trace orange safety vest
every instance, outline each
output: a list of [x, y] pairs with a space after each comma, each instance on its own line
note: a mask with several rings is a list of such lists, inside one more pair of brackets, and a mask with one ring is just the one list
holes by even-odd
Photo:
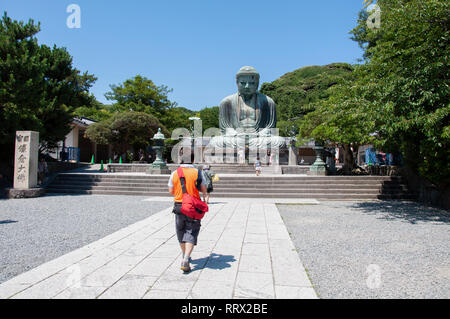
[[[197, 198], [200, 199], [200, 195], [198, 190], [196, 184], [198, 177], [198, 170], [194, 168], [183, 168], [183, 173], [185, 177], [185, 181], [186, 189], [188, 194]], [[180, 179], [176, 171], [173, 176], [173, 181], [174, 201], [180, 203], [182, 202], [183, 195], [182, 190]]]

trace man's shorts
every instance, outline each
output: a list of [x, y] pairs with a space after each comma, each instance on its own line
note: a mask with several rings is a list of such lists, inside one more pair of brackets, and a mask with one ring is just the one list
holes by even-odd
[[192, 245], [197, 245], [197, 240], [201, 225], [200, 220], [195, 220], [181, 213], [181, 204], [176, 203], [174, 206], [173, 213], [176, 215], [175, 219], [177, 238], [180, 243], [186, 242], [194, 244]]

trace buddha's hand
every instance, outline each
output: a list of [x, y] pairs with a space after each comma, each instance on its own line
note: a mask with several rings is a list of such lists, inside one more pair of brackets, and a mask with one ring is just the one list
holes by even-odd
[[260, 137], [267, 137], [271, 136], [271, 130], [266, 128], [261, 130], [260, 130], [258, 134], [259, 134]]
[[227, 128], [225, 132], [225, 136], [233, 137], [234, 136], [238, 135], [238, 133], [235, 129], [231, 128]]

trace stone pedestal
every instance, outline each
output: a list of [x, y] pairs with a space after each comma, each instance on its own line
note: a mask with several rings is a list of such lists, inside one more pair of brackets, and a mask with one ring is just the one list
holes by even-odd
[[160, 127], [157, 132], [154, 136], [153, 139], [155, 143], [153, 147], [156, 153], [156, 158], [149, 169], [146, 173], [149, 174], [171, 174], [171, 173], [162, 157], [164, 146], [164, 142], [165, 138], [161, 131]]
[[31, 198], [39, 197], [45, 194], [45, 189], [43, 188], [31, 188], [29, 189], [8, 189], [6, 190], [7, 194], [7, 197], [12, 199]]
[[170, 169], [166, 168], [155, 168], [151, 167], [146, 173], [152, 175], [164, 175], [171, 174], [171, 173]]
[[194, 145], [194, 163], [202, 163], [203, 161], [203, 149], [201, 145]]
[[293, 166], [298, 164], [298, 158], [297, 149], [294, 145], [290, 145], [289, 148], [289, 160], [288, 165]]
[[8, 190], [8, 196], [14, 198], [18, 198], [37, 197], [43, 194], [43, 190], [37, 187], [38, 159], [39, 137], [39, 133], [32, 131], [16, 131], [15, 152], [14, 179], [13, 189]]
[[149, 169], [146, 173], [149, 174], [171, 174], [171, 172], [168, 168], [166, 163], [163, 161], [162, 156], [163, 147], [161, 146], [154, 146], [153, 148], [155, 149], [156, 153], [156, 159], [151, 165]]
[[323, 176], [327, 175], [326, 166], [325, 162], [323, 161], [321, 157], [323, 152], [323, 147], [321, 146], [315, 145], [314, 149], [316, 153], [316, 159], [307, 174], [308, 175]]

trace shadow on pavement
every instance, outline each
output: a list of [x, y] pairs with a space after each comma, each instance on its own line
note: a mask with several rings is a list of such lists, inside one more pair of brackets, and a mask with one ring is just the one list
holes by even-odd
[[19, 221], [9, 220], [0, 220], [0, 225], [3, 224], [17, 223]]
[[236, 260], [233, 255], [224, 255], [213, 253], [210, 256], [198, 259], [192, 259], [190, 264], [194, 265], [193, 270], [192, 268], [193, 271], [198, 270], [205, 268], [220, 270], [231, 267], [231, 263], [236, 261]]
[[450, 223], [450, 211], [426, 206], [416, 202], [381, 201], [383, 202], [359, 202], [352, 205], [353, 207], [361, 210], [365, 213], [378, 215], [382, 214], [379, 219], [394, 220], [399, 219], [404, 220], [412, 224], [419, 222], [433, 222]]

